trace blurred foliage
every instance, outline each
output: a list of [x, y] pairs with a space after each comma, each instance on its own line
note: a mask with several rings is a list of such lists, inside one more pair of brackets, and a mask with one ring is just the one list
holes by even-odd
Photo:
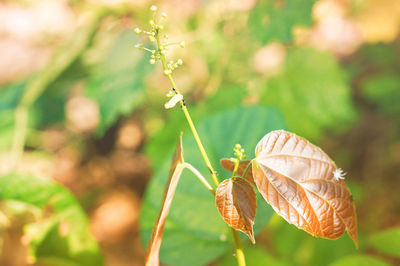
[[[268, 103], [280, 109], [284, 114], [290, 128], [291, 128], [300, 135], [306, 135], [310, 138], [318, 138], [321, 134], [321, 129], [330, 127], [338, 132], [344, 131], [346, 126], [355, 120], [355, 112], [351, 102], [350, 88], [347, 84], [346, 74], [341, 70], [334, 57], [330, 54], [318, 51], [308, 48], [293, 48], [288, 52], [282, 74], [267, 81], [265, 90], [262, 95], [262, 102]], [[338, 124], [342, 124], [340, 128], [332, 127]]]
[[86, 87], [85, 88], [84, 95], [94, 100], [98, 103], [100, 112], [100, 122], [96, 131], [100, 137], [105, 133], [106, 129], [112, 125], [117, 120], [120, 115], [126, 115], [132, 112], [133, 109], [138, 106], [143, 97], [143, 82], [146, 74], [151, 70], [151, 66], [148, 62], [147, 55], [137, 49], [133, 49], [132, 45], [138, 42], [138, 39], [132, 31], [125, 31], [120, 35], [102, 63], [92, 70]]
[[37, 222], [25, 225], [25, 237], [29, 239], [29, 248], [28, 252], [31, 257], [33, 262], [37, 262], [41, 265], [103, 265], [103, 261], [97, 244], [90, 234], [89, 230], [87, 217], [72, 194], [64, 188], [47, 179], [40, 178], [27, 174], [10, 174], [0, 178], [0, 200], [5, 201], [11, 200], [23, 203], [29, 206], [29, 208], [38, 208], [44, 210]]
[[400, 227], [395, 227], [397, 228], [393, 228], [380, 232], [376, 233], [370, 236], [369, 241], [370, 245], [372, 246], [381, 252], [385, 254], [393, 256], [399, 258], [400, 256]]
[[279, 41], [287, 43], [293, 40], [293, 31], [295, 26], [310, 26], [312, 21], [311, 14], [312, 8], [316, 0], [294, 0], [290, 1], [272, 0], [260, 0], [252, 10], [249, 16], [249, 28], [254, 38], [262, 44], [266, 44], [271, 41]]
[[[43, 265], [102, 265], [102, 254], [88, 230], [89, 222], [105, 256], [107, 265], [143, 264], [143, 244], [148, 240], [159, 207], [173, 149], [179, 132], [184, 132], [185, 159], [209, 177], [180, 108], [164, 110], [165, 94], [172, 88], [159, 67], [148, 64], [149, 54], [134, 47], [141, 40], [131, 30], [148, 24], [150, 1], [86, 1], [42, 0], [33, 2], [6, 0], [0, 7], [0, 59], [0, 194], [3, 208], [0, 214], [1, 264], [10, 265], [14, 259], [19, 266], [34, 257]], [[348, 181], [357, 206], [360, 236], [360, 249], [356, 251], [347, 235], [335, 241], [313, 238], [272, 215], [272, 209], [260, 199], [255, 225], [257, 246], [244, 245], [249, 265], [376, 265], [399, 264], [398, 228], [400, 199], [396, 190], [400, 185], [398, 174], [400, 162], [400, 79], [398, 74], [400, 70], [400, 6], [398, 0], [341, 1], [329, 0], [258, 0], [184, 1], [168, 0], [159, 2], [159, 9], [168, 13], [165, 26], [171, 42], [186, 40], [186, 49], [171, 48], [167, 55], [168, 60], [184, 59], [183, 67], [174, 71], [174, 76], [221, 181], [230, 175], [219, 166], [219, 159], [231, 156], [233, 145], [240, 142], [251, 160], [253, 150], [260, 137], [274, 129], [286, 128], [322, 146], [348, 174]], [[214, 260], [221, 265], [231, 265], [234, 261], [229, 231], [216, 211], [214, 200], [191, 174], [184, 172], [167, 220], [161, 251], [161, 261], [175, 265], [202, 265]], [[32, 217], [20, 222], [24, 224], [22, 236], [10, 231], [21, 213], [6, 211], [19, 202]], [[16, 110], [19, 105], [27, 109], [27, 122], [23, 121]], [[21, 152], [21, 157], [16, 168], [10, 170], [12, 159]], [[25, 129], [21, 144], [17, 141]], [[22, 152], [15, 143], [26, 147]], [[21, 244], [20, 237], [30, 240]], [[138, 224], [140, 202], [140, 231]]]

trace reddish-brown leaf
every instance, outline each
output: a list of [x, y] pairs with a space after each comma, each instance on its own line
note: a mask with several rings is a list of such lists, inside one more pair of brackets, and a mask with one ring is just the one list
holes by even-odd
[[159, 252], [161, 244], [163, 231], [164, 226], [177, 185], [182, 172], [184, 168], [183, 150], [182, 145], [182, 136], [180, 136], [171, 164], [171, 167], [168, 180], [166, 184], [162, 202], [160, 212], [157, 219], [148, 245], [146, 257], [146, 266], [154, 266], [159, 265]]
[[[228, 159], [224, 158], [220, 160], [220, 163], [223, 168], [231, 172], [233, 172], [235, 165], [235, 163]], [[237, 175], [242, 176], [246, 168], [251, 162], [250, 160], [244, 160], [246, 161], [241, 161], [237, 170]], [[252, 169], [253, 168], [249, 167], [244, 178], [251, 183], [255, 185], [253, 178]]]
[[255, 243], [254, 237], [253, 226], [257, 208], [256, 199], [256, 195], [253, 188], [248, 181], [239, 177], [233, 177], [222, 182], [218, 187], [216, 191], [216, 205], [221, 215], [227, 224], [233, 228], [241, 231], [248, 235], [253, 244]]
[[253, 175], [256, 186], [264, 198], [280, 216], [289, 222], [315, 236], [333, 239], [338, 238], [346, 231], [358, 246], [356, 213], [352, 197], [344, 181], [335, 177], [333, 173], [337, 170], [335, 163], [320, 149], [299, 136], [279, 129], [268, 134], [256, 146], [256, 158], [253, 162]]

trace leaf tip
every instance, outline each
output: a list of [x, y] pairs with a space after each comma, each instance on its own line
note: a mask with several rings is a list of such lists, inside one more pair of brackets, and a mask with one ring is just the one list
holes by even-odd
[[253, 227], [250, 232], [247, 234], [250, 240], [253, 245], [256, 243], [254, 234]]

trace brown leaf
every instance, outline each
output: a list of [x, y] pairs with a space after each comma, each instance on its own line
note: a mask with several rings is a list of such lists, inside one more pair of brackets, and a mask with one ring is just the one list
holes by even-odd
[[[220, 163], [223, 168], [231, 172], [233, 172], [235, 165], [236, 164], [228, 159], [224, 158], [220, 160]], [[242, 176], [245, 170], [249, 163], [251, 163], [251, 160], [244, 160], [246, 161], [241, 161], [237, 170], [237, 175]], [[250, 166], [245, 176], [244, 177], [246, 180], [255, 185], [253, 178], [252, 169]]]
[[253, 162], [253, 177], [258, 189], [266, 201], [272, 206], [275, 211], [287, 221], [315, 236], [333, 239], [340, 237], [346, 229], [358, 247], [356, 214], [352, 197], [344, 181], [334, 177], [333, 173], [337, 170], [335, 163], [320, 149], [297, 135], [279, 129], [268, 134], [256, 145], [256, 158]]
[[257, 206], [256, 203], [256, 195], [253, 188], [248, 181], [239, 177], [234, 177], [221, 182], [216, 191], [216, 205], [221, 215], [227, 224], [233, 228], [241, 231], [248, 235], [253, 244], [255, 243], [253, 228], [254, 220], [256, 213]]
[[168, 180], [166, 184], [163, 198], [159, 215], [157, 219], [149, 242], [146, 254], [146, 266], [152, 266], [159, 265], [159, 252], [161, 244], [163, 231], [164, 226], [177, 185], [182, 172], [184, 168], [183, 152], [182, 143], [182, 135], [181, 135], [177, 144], [177, 146], [171, 163], [171, 167]]

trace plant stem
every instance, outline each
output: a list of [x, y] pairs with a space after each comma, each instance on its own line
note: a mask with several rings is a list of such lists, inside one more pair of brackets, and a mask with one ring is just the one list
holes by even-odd
[[[218, 179], [212, 166], [205, 150], [197, 131], [193, 122], [186, 106], [183, 100], [181, 100], [180, 103], [181, 108], [184, 113], [184, 114], [193, 134], [202, 156], [211, 174], [213, 180], [216, 186], [218, 187], [219, 183]], [[171, 74], [168, 74], [167, 76], [171, 84], [177, 93], [179, 94], [179, 91], [175, 83]], [[167, 70], [166, 59], [164, 54], [161, 55], [161, 59], [162, 65], [164, 70]], [[160, 47], [160, 40], [158, 35], [156, 35], [156, 39], [158, 48]]]
[[251, 160], [246, 167], [241, 177], [244, 178], [246, 175], [249, 169], [252, 164], [252, 161], [254, 160]]
[[[215, 172], [211, 164], [203, 145], [195, 127], [185, 103], [183, 99], [179, 103], [193, 134], [193, 135], [198, 146], [202, 156], [211, 174], [212, 178], [214, 182], [217, 187], [219, 186], [219, 182]], [[231, 228], [235, 247], [235, 251], [238, 264], [238, 266], [244, 266], [246, 265], [239, 234], [235, 229]], [[171, 84], [175, 90], [177, 94], [181, 94], [180, 93], [175, 83], [171, 74], [168, 74], [167, 76]], [[164, 71], [168, 69], [166, 63], [166, 59], [164, 54], [161, 54], [160, 59], [161, 57], [161, 61]], [[155, 37], [157, 45], [157, 49], [160, 49], [160, 39], [158, 33]]]
[[233, 228], [231, 228], [233, 237], [234, 238], [235, 250], [236, 257], [238, 264], [238, 266], [244, 266], [246, 265], [245, 258], [241, 243], [240, 239], [239, 232]]
[[203, 176], [197, 169], [190, 164], [184, 161], [183, 166], [189, 170], [198, 177], [198, 178], [209, 191], [214, 195], [215, 195], [215, 191]]

